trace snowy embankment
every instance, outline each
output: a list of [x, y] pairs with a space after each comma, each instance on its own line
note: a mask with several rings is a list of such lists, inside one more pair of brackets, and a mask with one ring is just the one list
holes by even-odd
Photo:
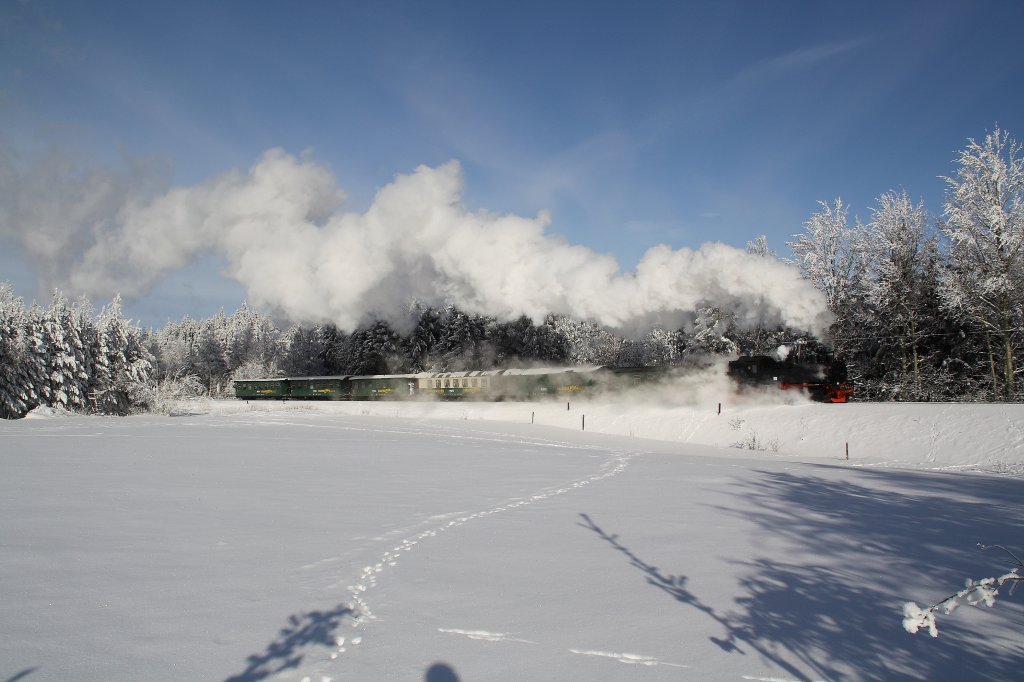
[[[376, 416], [415, 419], [476, 420], [552, 426], [572, 431], [758, 451], [769, 455], [824, 462], [849, 461], [850, 465], [942, 470], [975, 470], [998, 473], [1024, 474], [1024, 404], [853, 403], [837, 405], [806, 402], [794, 394], [783, 396], [787, 402], [759, 402], [755, 400], [726, 403], [708, 402], [704, 405], [667, 405], [663, 402], [628, 402], [564, 401], [492, 403], [486, 402], [394, 402], [198, 401], [178, 404], [177, 411], [217, 414], [289, 412]], [[718, 454], [737, 454], [726, 449]]]
[[[908, 634], [901, 626], [903, 602], [933, 603], [960, 587], [963, 579], [1004, 573], [1004, 555], [977, 550], [978, 541], [1024, 548], [1024, 478], [956, 469], [1020, 470], [1022, 406], [814, 405], [664, 407], [586, 403], [251, 403], [222, 401], [183, 404], [174, 416], [103, 418], [38, 413], [29, 419], [0, 423], [0, 680], [180, 680], [330, 682], [361, 680], [452, 682], [547, 680], [737, 681], [744, 680], [1009, 680], [1024, 670], [1024, 605], [1019, 597], [1002, 597], [994, 609], [966, 608], [939, 619], [940, 638]], [[764, 444], [757, 452], [728, 447], [733, 444]]]

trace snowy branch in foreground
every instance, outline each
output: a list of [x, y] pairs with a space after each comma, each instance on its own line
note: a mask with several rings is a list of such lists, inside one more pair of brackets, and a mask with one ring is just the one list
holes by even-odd
[[933, 638], [938, 636], [935, 616], [940, 609], [947, 615], [951, 613], [961, 604], [966, 603], [973, 606], [982, 603], [989, 607], [993, 607], [1000, 588], [1010, 583], [1009, 594], [1013, 594], [1018, 582], [1024, 579], [1020, 572], [1024, 565], [1018, 557], [1001, 545], [984, 545], [979, 543], [978, 547], [983, 550], [995, 547], [1003, 550], [1012, 557], [1014, 566], [1011, 571], [997, 578], [987, 578], [979, 580], [966, 579], [965, 588], [927, 608], [922, 608], [914, 602], [906, 602], [903, 606], [903, 626], [909, 633], [913, 634], [926, 627]]

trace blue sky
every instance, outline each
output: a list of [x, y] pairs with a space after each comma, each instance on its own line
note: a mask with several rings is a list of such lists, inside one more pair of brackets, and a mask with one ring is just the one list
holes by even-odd
[[[1024, 4], [1020, 2], [190, 2], [80, 2], [2, 0], [0, 9], [0, 161], [17, 168], [54, 155], [88, 168], [150, 174], [166, 186], [195, 185], [232, 168], [248, 168], [270, 147], [309, 156], [332, 170], [354, 211], [368, 206], [378, 188], [421, 164], [436, 166], [456, 158], [464, 168], [464, 201], [470, 208], [532, 216], [544, 208], [552, 212], [551, 232], [601, 253], [613, 253], [627, 270], [653, 245], [694, 246], [713, 239], [741, 247], [762, 232], [780, 253], [821, 201], [841, 197], [865, 220], [878, 194], [901, 187], [939, 214], [945, 175], [968, 137], [980, 138], [996, 124], [1024, 138], [1024, 51], [1020, 46]], [[165, 279], [126, 309], [147, 325], [237, 307], [246, 290], [217, 274], [217, 258], [211, 256]], [[31, 260], [26, 258], [13, 225], [0, 228], [0, 280], [12, 280], [19, 295], [45, 298]]]

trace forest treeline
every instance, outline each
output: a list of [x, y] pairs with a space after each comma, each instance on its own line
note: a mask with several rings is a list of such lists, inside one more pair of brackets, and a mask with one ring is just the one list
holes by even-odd
[[[5, 283], [0, 286], [0, 417], [19, 417], [38, 406], [118, 414], [157, 408], [181, 396], [230, 396], [232, 378], [451, 371], [530, 365], [678, 365], [716, 355], [769, 353], [787, 342], [820, 343], [796, 329], [739, 326], [733, 314], [710, 305], [696, 310], [682, 329], [652, 329], [639, 337], [619, 335], [590, 322], [552, 314], [538, 324], [525, 317], [508, 322], [450, 307], [440, 308], [411, 303], [402, 321], [371, 320], [349, 333], [329, 324], [279, 327], [272, 319], [247, 306], [203, 320], [184, 319], [157, 330], [144, 329], [124, 319], [119, 298], [97, 313], [85, 298], [71, 302], [58, 291], [47, 308], [27, 304]], [[789, 245], [793, 264], [824, 295], [834, 319], [827, 342], [848, 365], [860, 400], [1022, 400], [1019, 362], [1024, 343], [1024, 164], [1019, 143], [998, 128], [979, 143], [973, 140], [958, 155], [941, 215], [935, 216], [904, 192], [883, 193], [866, 221], [850, 220], [842, 199], [823, 204]], [[764, 236], [749, 242], [748, 251], [760, 257], [775, 258]]]
[[411, 304], [399, 325], [375, 319], [348, 334], [331, 324], [278, 327], [272, 319], [244, 304], [235, 312], [197, 321], [187, 317], [156, 330], [143, 329], [124, 319], [118, 299], [97, 314], [86, 299], [70, 302], [58, 292], [49, 307], [26, 306], [7, 283], [0, 286], [0, 416], [17, 417], [40, 405], [72, 410], [123, 414], [136, 410], [160, 409], [162, 403], [184, 397], [232, 395], [231, 381], [236, 378], [401, 373], [547, 365], [597, 364], [623, 366], [680, 364], [694, 358], [739, 352], [741, 346], [769, 350], [797, 334], [791, 330], [732, 331], [732, 317], [713, 307], [698, 311], [688, 331], [654, 329], [638, 339], [611, 333], [593, 323], [552, 315], [538, 325], [526, 317], [503, 322], [487, 316], [468, 314], [452, 306], [438, 308]]

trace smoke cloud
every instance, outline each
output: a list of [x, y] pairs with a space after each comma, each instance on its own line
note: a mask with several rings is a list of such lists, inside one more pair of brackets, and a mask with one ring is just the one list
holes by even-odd
[[[298, 322], [331, 321], [349, 330], [370, 314], [397, 319], [410, 299], [432, 304], [453, 303], [463, 310], [509, 319], [524, 314], [537, 320], [554, 311], [620, 329], [638, 329], [653, 322], [676, 327], [699, 305], [716, 305], [735, 312], [742, 323], [782, 324], [821, 333], [829, 322], [824, 300], [791, 266], [715, 242], [696, 249], [655, 246], [644, 255], [635, 272], [623, 272], [615, 259], [547, 233], [551, 218], [545, 211], [532, 218], [469, 210], [461, 201], [463, 181], [460, 165], [454, 161], [435, 168], [422, 166], [379, 190], [366, 212], [343, 211], [344, 194], [327, 168], [309, 159], [270, 149], [247, 171], [233, 170], [203, 183], [144, 196], [105, 176], [77, 178], [73, 196], [49, 200], [42, 211], [21, 203], [0, 216], [0, 230], [8, 237], [16, 237], [30, 255], [50, 268], [42, 270], [58, 285], [92, 296], [141, 295], [169, 272], [187, 265], [201, 254], [217, 253], [227, 261], [226, 274], [247, 287], [250, 304]], [[15, 177], [8, 167], [5, 184]]]

